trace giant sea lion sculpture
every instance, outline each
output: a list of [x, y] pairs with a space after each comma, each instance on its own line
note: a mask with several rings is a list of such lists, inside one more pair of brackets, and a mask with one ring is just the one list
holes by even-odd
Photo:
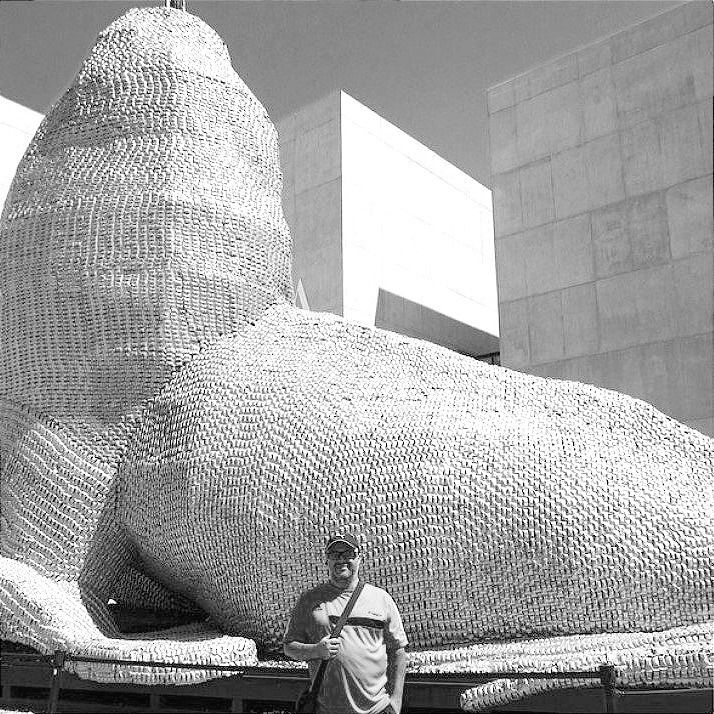
[[[322, 577], [321, 538], [335, 526], [359, 529], [366, 544], [366, 578], [388, 588], [400, 604], [412, 649], [410, 667], [437, 670], [571, 669], [614, 661], [622, 684], [711, 687], [714, 523], [714, 442], [633, 398], [583, 384], [543, 379], [476, 362], [433, 345], [292, 306], [289, 232], [282, 213], [277, 135], [262, 106], [234, 72], [224, 43], [202, 20], [176, 9], [136, 9], [119, 18], [101, 34], [72, 85], [49, 112], [17, 170], [0, 225], [0, 416], [2, 420], [2, 548], [0, 594], [2, 636], [47, 651], [61, 646], [76, 654], [248, 665], [278, 647], [289, 605], [300, 590]], [[212, 620], [156, 634], [122, 636], [107, 611], [107, 599], [149, 607], [185, 608], [197, 603]], [[104, 680], [188, 682], [211, 674], [74, 664], [79, 675]], [[466, 692], [463, 707], [478, 708], [564, 682], [500, 681]]]

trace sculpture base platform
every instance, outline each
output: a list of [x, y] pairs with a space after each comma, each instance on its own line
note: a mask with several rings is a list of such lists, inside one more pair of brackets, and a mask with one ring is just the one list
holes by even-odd
[[[307, 682], [307, 671], [290, 663], [267, 662], [260, 666], [246, 668], [241, 674], [193, 685], [175, 686], [146, 686], [127, 684], [105, 684], [81, 679], [68, 672], [63, 673], [57, 711], [100, 714], [104, 712], [134, 714], [144, 713], [201, 714], [212, 712], [233, 712], [281, 714], [291, 712], [293, 703]], [[47, 711], [53, 668], [49, 662], [12, 662], [6, 653], [38, 654], [29, 648], [3, 641], [0, 653], [0, 710], [29, 710], [37, 714]], [[404, 714], [451, 713], [461, 712], [459, 701], [460, 694], [476, 684], [465, 674], [406, 674]], [[617, 690], [615, 710], [618, 714], [653, 713], [710, 713], [714, 692], [710, 689], [687, 689], [667, 690]], [[605, 711], [603, 690], [595, 689], [569, 689], [539, 694], [490, 711], [497, 712], [551, 712], [579, 714]]]

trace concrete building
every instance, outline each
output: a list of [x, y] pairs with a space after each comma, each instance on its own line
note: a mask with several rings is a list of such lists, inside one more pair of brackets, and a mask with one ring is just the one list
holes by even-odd
[[1, 209], [13, 178], [18, 164], [44, 116], [42, 114], [4, 97], [0, 96], [0, 209]]
[[345, 93], [338, 91], [278, 122], [285, 185], [283, 202], [294, 240], [294, 275], [298, 305], [319, 311], [329, 311], [367, 325], [373, 325], [431, 341], [472, 356], [498, 352], [498, 312], [495, 276], [491, 191]]
[[592, 383], [640, 397], [669, 415], [714, 436], [714, 294], [712, 226], [712, 4], [692, 1], [489, 89], [488, 98], [501, 336], [501, 364], [531, 373]]

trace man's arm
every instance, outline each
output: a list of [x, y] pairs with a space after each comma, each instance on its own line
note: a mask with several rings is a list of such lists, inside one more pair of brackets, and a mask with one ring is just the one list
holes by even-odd
[[283, 650], [285, 655], [294, 660], [305, 661], [318, 658], [315, 652], [316, 645], [312, 644], [294, 641], [284, 643]]
[[308, 618], [304, 595], [302, 595], [294, 607], [288, 622], [284, 638], [283, 650], [286, 656], [294, 660], [305, 661], [317, 659], [329, 659], [335, 656], [339, 649], [339, 640], [335, 640], [325, 637], [317, 643], [309, 642], [307, 623]]
[[284, 653], [293, 660], [306, 661], [316, 659], [330, 659], [335, 657], [339, 651], [340, 643], [340, 638], [335, 638], [325, 637], [315, 644], [306, 643], [295, 641], [286, 642], [283, 647]]
[[388, 683], [387, 687], [390, 694], [390, 703], [396, 714], [400, 714], [402, 705], [406, 663], [406, 657], [404, 648], [398, 648], [396, 649], [388, 649], [387, 654], [388, 660], [387, 673]]

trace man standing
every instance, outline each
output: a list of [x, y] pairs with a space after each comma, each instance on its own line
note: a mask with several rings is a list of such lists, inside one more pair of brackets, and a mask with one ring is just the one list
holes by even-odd
[[406, 665], [404, 649], [407, 643], [401, 617], [394, 601], [385, 590], [365, 583], [339, 636], [331, 639], [330, 634], [357, 585], [361, 558], [358, 540], [352, 535], [344, 532], [330, 536], [326, 546], [329, 580], [302, 594], [292, 611], [284, 639], [284, 653], [293, 659], [307, 661], [311, 677], [315, 676], [321, 660], [329, 660], [318, 698], [318, 714], [400, 714]]

